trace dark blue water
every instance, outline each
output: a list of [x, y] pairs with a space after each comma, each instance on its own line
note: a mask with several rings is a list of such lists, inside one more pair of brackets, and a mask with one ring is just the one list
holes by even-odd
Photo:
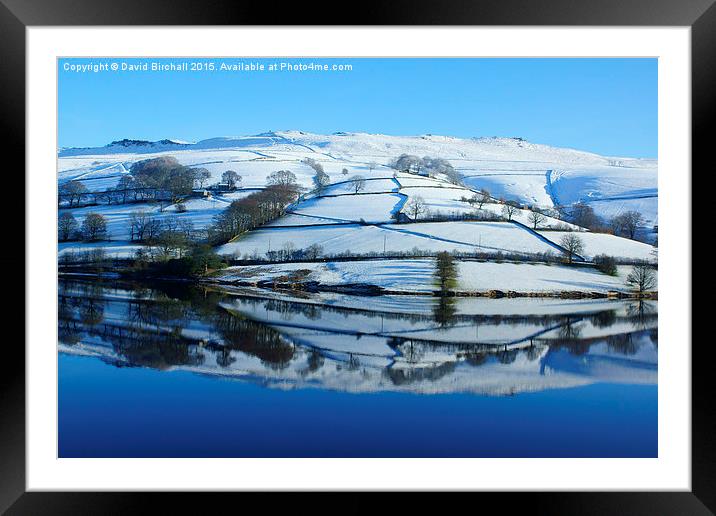
[[658, 336], [656, 303], [510, 300], [497, 304], [492, 300], [383, 297], [366, 306], [366, 298], [323, 299], [285, 296], [262, 297], [180, 284], [151, 285], [61, 281], [59, 293], [58, 439], [60, 457], [657, 457], [657, 366]]
[[114, 367], [96, 359], [62, 354], [59, 358], [59, 456], [65, 457], [657, 457], [657, 386], [602, 384], [498, 397], [463, 394], [430, 395], [395, 393], [353, 394], [309, 388], [291, 391], [266, 388], [250, 382], [218, 379], [188, 372]]

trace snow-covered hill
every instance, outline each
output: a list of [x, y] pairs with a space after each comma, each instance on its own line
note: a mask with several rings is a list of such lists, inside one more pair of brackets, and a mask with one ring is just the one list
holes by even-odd
[[255, 136], [213, 138], [191, 143], [174, 140], [147, 141], [121, 140], [103, 147], [89, 148], [65, 148], [58, 152], [60, 181], [76, 178], [90, 180], [96, 172], [113, 170], [117, 178], [122, 171], [120, 166], [156, 155], [173, 154], [184, 164], [205, 167], [211, 171], [215, 180], [229, 167], [238, 168], [246, 186], [263, 186], [266, 175], [278, 168], [291, 168], [308, 186], [312, 169], [298, 162], [306, 156], [320, 161], [332, 179], [338, 181], [343, 168], [368, 176], [385, 174], [388, 161], [403, 153], [447, 159], [465, 178], [467, 184], [475, 189], [486, 188], [495, 196], [548, 207], [557, 203], [567, 205], [581, 200], [592, 204], [598, 214], [610, 216], [635, 207], [640, 208], [648, 224], [655, 224], [657, 216], [657, 160], [602, 156], [588, 152], [531, 143], [518, 138], [475, 138], [465, 139], [438, 135], [403, 136], [357, 133], [340, 133], [321, 135], [297, 131], [266, 132]]
[[[267, 175], [278, 170], [291, 170], [303, 187], [310, 189], [314, 170], [302, 161], [308, 157], [320, 163], [332, 182], [319, 197], [312, 193], [290, 207], [288, 215], [223, 246], [219, 251], [230, 256], [255, 256], [287, 246], [300, 249], [316, 244], [327, 254], [401, 252], [413, 250], [533, 254], [563, 254], [560, 242], [564, 230], [585, 230], [548, 216], [540, 222], [535, 232], [528, 209], [516, 209], [510, 222], [491, 221], [423, 222], [408, 224], [393, 224], [398, 213], [408, 214], [410, 202], [418, 198], [425, 204], [424, 216], [459, 216], [476, 213], [476, 206], [466, 201], [482, 188], [489, 190], [492, 200], [480, 208], [482, 215], [494, 218], [503, 216], [501, 200], [514, 200], [529, 206], [551, 209], [581, 201], [591, 204], [598, 215], [608, 218], [635, 207], [643, 213], [647, 228], [657, 222], [657, 164], [656, 160], [602, 156], [592, 153], [531, 143], [518, 138], [459, 138], [432, 135], [398, 136], [357, 133], [314, 134], [295, 131], [261, 133], [254, 136], [213, 138], [193, 143], [171, 140], [149, 141], [120, 140], [103, 147], [60, 149], [58, 153], [58, 182], [81, 181], [91, 193], [112, 189], [137, 161], [159, 156], [174, 156], [181, 164], [208, 169], [211, 175], [208, 184], [219, 182], [224, 171], [235, 170], [242, 178], [240, 191], [187, 201], [185, 212], [148, 203], [83, 207], [70, 209], [80, 223], [89, 211], [106, 216], [113, 254], [130, 256], [137, 248], [126, 241], [130, 238], [128, 224], [131, 212], [146, 211], [160, 218], [174, 216], [190, 221], [196, 229], [207, 229], [213, 218], [232, 201], [265, 186]], [[395, 173], [388, 164], [400, 154], [447, 159], [463, 177], [464, 186], [453, 185], [443, 177], [423, 177], [413, 174]], [[652, 246], [607, 234], [586, 235], [584, 259], [603, 253], [626, 259], [651, 259]], [[357, 195], [349, 180], [355, 174], [366, 178], [365, 188]], [[77, 242], [60, 244], [60, 253], [89, 246]]]

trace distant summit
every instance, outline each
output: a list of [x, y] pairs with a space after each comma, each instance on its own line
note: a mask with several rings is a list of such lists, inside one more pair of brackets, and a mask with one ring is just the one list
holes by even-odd
[[58, 156], [99, 155], [129, 153], [145, 153], [160, 152], [185, 149], [196, 145], [192, 142], [188, 142], [174, 139], [163, 139], [155, 141], [125, 138], [120, 140], [115, 140], [104, 146], [100, 147], [84, 147], [62, 148], [58, 149]]
[[191, 145], [190, 143], [177, 140], [165, 139], [155, 141], [128, 139], [119, 140], [113, 141], [105, 147], [114, 147], [118, 146], [123, 147], [147, 147], [166, 146], [173, 145], [184, 146]]

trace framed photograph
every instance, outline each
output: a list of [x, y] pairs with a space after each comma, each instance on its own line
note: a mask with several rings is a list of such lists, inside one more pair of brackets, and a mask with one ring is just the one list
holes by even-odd
[[[173, 3], [52, 2], [4, 0], [0, 10], [5, 145], [22, 163], [7, 170], [7, 186], [24, 183], [25, 260], [8, 265], [25, 270], [25, 346], [4, 363], [2, 506], [10, 514], [145, 511], [139, 491], [464, 491], [497, 497], [510, 508], [538, 507], [547, 513], [711, 514], [714, 509], [714, 424], [705, 346], [692, 346], [692, 167], [706, 167], [708, 115], [714, 112], [716, 8], [710, 2], [607, 2], [598, 9], [553, 1], [536, 8], [522, 1], [444, 5], [438, 14], [428, 2], [367, 6], [344, 26], [331, 19], [319, 26], [296, 6], [274, 14], [269, 8]], [[194, 498], [180, 508], [193, 513], [204, 502]]]

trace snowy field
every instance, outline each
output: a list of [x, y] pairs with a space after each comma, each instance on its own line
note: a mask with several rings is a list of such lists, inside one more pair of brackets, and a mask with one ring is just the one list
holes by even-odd
[[[391, 178], [373, 178], [365, 181], [360, 193], [364, 194], [375, 193], [398, 192], [400, 185], [397, 181]], [[355, 193], [355, 182], [349, 180], [351, 176], [342, 176], [337, 183], [326, 188], [322, 195], [349, 195]]]
[[[227, 255], [264, 255], [268, 250], [280, 250], [290, 243], [294, 249], [304, 249], [312, 245], [321, 245], [326, 256], [348, 252], [353, 254], [360, 253], [404, 252], [416, 249], [423, 251], [444, 251], [530, 254], [543, 253], [562, 254], [561, 249], [547, 238], [542, 239], [523, 227], [507, 222], [459, 222], [400, 224], [386, 224], [378, 226], [346, 225], [265, 229], [254, 230], [219, 248], [219, 253]], [[303, 218], [297, 217], [292, 221], [301, 222]]]
[[[652, 253], [654, 249], [651, 245], [609, 234], [586, 232], [581, 232], [577, 234], [583, 242], [585, 249], [580, 255], [588, 259], [600, 254], [606, 254], [613, 257], [631, 259], [653, 261], [654, 257]], [[558, 231], [538, 231], [540, 234], [554, 242], [559, 243], [562, 237], [571, 233]]]
[[496, 171], [484, 171], [464, 170], [465, 178], [465, 184], [476, 190], [485, 189], [489, 191], [494, 198], [517, 201], [523, 204], [534, 205], [541, 207], [552, 207], [553, 203], [546, 188], [546, 171], [506, 171], [502, 172]]
[[[301, 263], [230, 267], [216, 276], [224, 281], [238, 281], [247, 282], [276, 279], [296, 271], [311, 271], [304, 281], [317, 281], [324, 285], [361, 284], [376, 285], [392, 291], [423, 293], [435, 291], [433, 275], [435, 268], [435, 260], [425, 259], [405, 260], [378, 260], [324, 263]], [[561, 291], [604, 292], [613, 290], [624, 291], [629, 290], [625, 279], [632, 267], [619, 267], [617, 276], [605, 275], [592, 268], [556, 265], [504, 263], [469, 261], [459, 261], [456, 291], [471, 292], [482, 292], [496, 290], [538, 293]]]
[[341, 222], [357, 222], [361, 220], [372, 223], [387, 222], [391, 221], [391, 214], [398, 209], [404, 198], [397, 194], [389, 193], [385, 194], [342, 195], [335, 197], [319, 197], [309, 199], [294, 206], [291, 212], [302, 215], [329, 218]]
[[436, 239], [430, 235], [414, 234], [390, 228], [403, 226], [380, 226], [340, 225], [338, 226], [321, 226], [304, 228], [260, 229], [248, 233], [218, 248], [220, 254], [231, 256], [251, 256], [255, 254], [261, 256], [270, 250], [279, 250], [290, 244], [295, 249], [305, 249], [314, 244], [322, 246], [324, 255], [347, 253], [355, 254], [391, 252], [403, 252], [415, 249], [430, 251], [453, 250], [465, 252], [475, 252], [475, 246], [470, 244], [447, 242]]
[[441, 185], [439, 188], [425, 186], [417, 187], [403, 187], [400, 192], [408, 196], [408, 200], [402, 211], [412, 218], [409, 207], [411, 200], [417, 197], [422, 198], [428, 211], [425, 215], [461, 215], [475, 212], [476, 208], [461, 200], [462, 196], [468, 199], [474, 195], [474, 192], [464, 188]]
[[400, 172], [396, 174], [396, 180], [398, 181], [402, 188], [419, 187], [435, 187], [454, 188], [456, 185], [443, 180], [436, 180], [435, 178], [423, 177], [413, 174]]
[[120, 259], [127, 259], [134, 258], [137, 251], [147, 247], [128, 241], [114, 241], [110, 242], [62, 242], [58, 243], [58, 257], [69, 254], [78, 253], [82, 254], [99, 249], [103, 250], [107, 258]]
[[457, 222], [422, 223], [396, 225], [390, 227], [400, 234], [420, 236], [427, 239], [435, 240], [443, 245], [456, 244], [471, 246], [473, 251], [480, 251], [490, 253], [548, 253], [561, 254], [561, 250], [550, 243], [536, 237], [527, 230], [509, 222], [477, 222], [459, 221]]

